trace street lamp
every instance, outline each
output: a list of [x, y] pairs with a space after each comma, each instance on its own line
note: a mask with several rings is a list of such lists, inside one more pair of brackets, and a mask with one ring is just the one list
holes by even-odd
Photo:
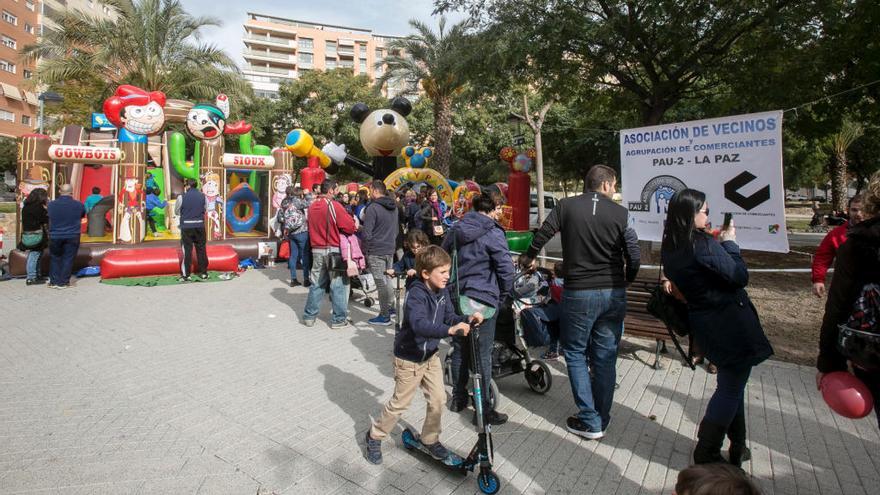
[[65, 99], [59, 94], [51, 91], [41, 92], [38, 96], [39, 104], [39, 133], [42, 134], [44, 129], [44, 102], [61, 102]]

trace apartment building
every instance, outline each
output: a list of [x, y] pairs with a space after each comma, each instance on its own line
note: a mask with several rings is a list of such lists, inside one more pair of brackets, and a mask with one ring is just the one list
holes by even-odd
[[45, 28], [55, 25], [49, 17], [54, 12], [72, 9], [81, 11], [93, 17], [104, 18], [112, 17], [113, 13], [107, 5], [97, 0], [1, 0], [0, 5], [0, 83], [0, 136], [15, 137], [31, 132], [39, 126], [39, 90], [31, 82], [35, 70], [34, 63], [25, 61], [20, 54], [25, 46], [35, 43]]
[[41, 6], [37, 0], [3, 0], [0, 4], [0, 55], [0, 136], [13, 137], [32, 131], [35, 126], [38, 100], [35, 94], [26, 82], [33, 77], [34, 67], [32, 63], [25, 63], [20, 56], [20, 52], [23, 47], [35, 42], [39, 26], [38, 20]]
[[[396, 37], [373, 34], [371, 30], [289, 19], [248, 12], [244, 28], [245, 32], [242, 40], [245, 46], [243, 53], [245, 64], [242, 69], [245, 78], [249, 80], [258, 96], [277, 98], [279, 85], [282, 81], [295, 79], [305, 72], [311, 70], [331, 70], [339, 68], [351, 69], [356, 74], [364, 74], [375, 80], [382, 75], [383, 67], [376, 68], [376, 63], [382, 61], [388, 54], [387, 44]], [[389, 98], [403, 91], [405, 81], [394, 80], [385, 85], [384, 91]]]

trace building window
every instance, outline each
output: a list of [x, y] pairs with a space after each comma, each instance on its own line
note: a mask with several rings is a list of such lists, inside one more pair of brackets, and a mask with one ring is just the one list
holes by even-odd
[[326, 41], [326, 45], [325, 48], [327, 55], [336, 55], [337, 51], [337, 45], [336, 41]]
[[379, 66], [374, 69], [374, 76], [377, 77], [377, 78], [382, 76], [384, 72], [384, 70], [382, 66]]
[[359, 68], [361, 74], [366, 74], [367, 70], [367, 62], [364, 60], [360, 60]]
[[309, 53], [299, 53], [298, 55], [298, 59], [299, 63], [308, 64], [312, 64], [313, 62], [313, 54]]
[[34, 2], [30, 0], [26, 0], [25, 3], [26, 8], [31, 11], [35, 11], [35, 6]]
[[27, 115], [22, 115], [21, 118], [21, 124], [26, 125], [31, 125], [31, 117]]
[[16, 73], [16, 68], [15, 64], [5, 60], [0, 60], [0, 70], [3, 70], [12, 73]]
[[326, 58], [325, 61], [325, 66], [326, 70], [332, 70], [337, 68], [337, 59], [333, 58]]
[[354, 69], [354, 64], [352, 60], [340, 60], [339, 65], [342, 68]]
[[33, 26], [28, 23], [25, 23], [24, 28], [25, 32], [29, 33], [30, 34], [34, 34], [34, 30]]
[[384, 57], [383, 52], [384, 51], [380, 49], [376, 49], [375, 52], [375, 58], [377, 61], [383, 59]]
[[3, 120], [11, 122], [15, 122], [15, 114], [11, 112], [4, 110], [0, 109], [0, 120]]
[[17, 25], [17, 17], [5, 10], [2, 12], [2, 16], [3, 20], [13, 25]]
[[33, 75], [32, 71], [27, 69], [23, 70], [23, 75], [24, 79], [31, 79]]
[[365, 45], [360, 45], [360, 57], [362, 58], [366, 58], [367, 54], [367, 46]]
[[300, 38], [298, 41], [298, 48], [302, 50], [312, 50], [313, 48], [313, 40], [308, 38]]
[[16, 49], [17, 44], [15, 39], [11, 38], [7, 36], [3, 35], [0, 39], [0, 43], [1, 43], [5, 46], [12, 49]]

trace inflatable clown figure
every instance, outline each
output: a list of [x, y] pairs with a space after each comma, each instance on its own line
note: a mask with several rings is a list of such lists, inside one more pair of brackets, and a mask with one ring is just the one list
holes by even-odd
[[120, 143], [132, 142], [147, 144], [149, 135], [160, 133], [165, 123], [164, 107], [166, 100], [165, 94], [159, 91], [148, 92], [135, 86], [127, 85], [120, 85], [114, 95], [104, 101], [103, 108], [105, 114], [110, 122], [119, 129], [118, 138]]

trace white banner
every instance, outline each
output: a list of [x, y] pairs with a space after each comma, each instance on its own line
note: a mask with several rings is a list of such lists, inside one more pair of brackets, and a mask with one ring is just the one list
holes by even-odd
[[667, 203], [674, 193], [685, 188], [698, 189], [706, 194], [710, 220], [713, 230], [722, 227], [724, 213], [732, 213], [739, 246], [748, 249], [787, 253], [789, 249], [786, 231], [782, 166], [782, 111], [773, 111], [626, 130], [620, 131], [620, 141], [623, 205], [629, 209], [629, 223], [636, 231], [640, 240], [661, 241]]

